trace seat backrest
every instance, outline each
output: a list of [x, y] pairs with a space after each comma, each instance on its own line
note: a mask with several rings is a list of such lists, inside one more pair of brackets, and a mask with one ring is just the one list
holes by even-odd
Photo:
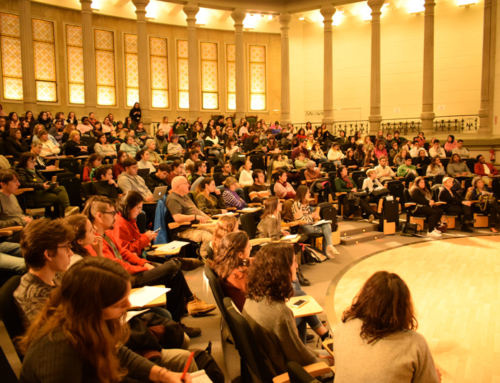
[[[19, 315], [18, 309], [13, 294], [20, 284], [21, 276], [12, 276], [0, 289], [0, 317], [2, 320], [9, 336], [12, 341], [16, 338], [23, 335], [25, 331], [21, 318]], [[24, 356], [15, 348], [21, 362], [23, 360]]]
[[251, 203], [252, 202], [249, 195], [249, 190], [250, 186], [247, 186], [243, 187], [243, 188], [245, 200], [247, 203]]
[[251, 213], [247, 213], [240, 216], [240, 220], [243, 231], [245, 231], [248, 235], [249, 239], [254, 239], [256, 235], [257, 229], [256, 223], [255, 222], [254, 217]]
[[367, 180], [367, 177], [366, 176], [362, 176], [360, 177], [355, 181], [356, 183], [357, 188], [360, 189], [362, 188], [363, 183], [366, 178]]
[[0, 370], [2, 373], [2, 382], [5, 383], [18, 383], [19, 381], [2, 348], [0, 346]]
[[221, 186], [223, 183], [222, 172], [214, 172], [213, 176], [216, 186]]
[[[265, 383], [272, 383], [273, 375], [265, 363], [266, 357], [260, 349], [256, 341], [255, 336], [250, 326], [247, 321], [236, 309], [231, 299], [227, 297], [224, 300], [224, 305], [228, 315], [228, 323], [238, 351], [245, 364], [260, 382]], [[244, 374], [242, 370], [242, 379]]]
[[82, 207], [82, 200], [80, 192], [81, 188], [81, 182], [79, 178], [75, 177], [67, 177], [60, 180], [59, 184], [65, 188], [69, 197], [70, 202], [71, 206], [75, 206]]
[[67, 168], [69, 172], [73, 173], [75, 176], [80, 173], [80, 169], [79, 167], [80, 165], [77, 159], [73, 158], [63, 158], [59, 160], [59, 168], [64, 169], [62, 168]]
[[91, 198], [89, 197], [93, 195], [93, 187], [92, 189], [93, 183], [91, 182], [82, 182], [81, 185], [85, 198], [86, 199]]
[[336, 171], [336, 165], [332, 162], [324, 162], [326, 163], [321, 163], [321, 170], [328, 173], [328, 172], [332, 171]]
[[252, 164], [252, 169], [255, 170], [259, 169], [266, 173], [265, 163], [264, 156], [262, 155], [251, 155], [250, 154], [249, 159]]
[[404, 202], [407, 203], [412, 203], [413, 201], [410, 194], [409, 189], [404, 189]]
[[293, 361], [287, 363], [287, 369], [290, 381], [290, 383], [313, 383], [320, 382], [311, 375], [298, 363]]
[[215, 272], [211, 268], [207, 263], [204, 267], [204, 273], [207, 278], [214, 297], [217, 305], [220, 311], [223, 318], [227, 323], [227, 312], [225, 308], [223, 300], [226, 297], [223, 291], [218, 278]]
[[302, 181], [306, 181], [305, 174], [306, 168], [302, 168], [299, 170], [300, 178], [301, 183]]
[[366, 176], [366, 171], [354, 171], [351, 175], [351, 177], [353, 180], [356, 185], [357, 183], [357, 181], [360, 177], [365, 176]]

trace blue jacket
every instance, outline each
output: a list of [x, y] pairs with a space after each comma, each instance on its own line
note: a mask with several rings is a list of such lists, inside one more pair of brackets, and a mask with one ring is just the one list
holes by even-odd
[[165, 219], [165, 215], [167, 210], [166, 205], [166, 194], [163, 198], [157, 201], [157, 206], [155, 214], [154, 225], [154, 230], [161, 229], [158, 234], [154, 242], [156, 245], [161, 244], [165, 244], [169, 242], [167, 230], [167, 225]]

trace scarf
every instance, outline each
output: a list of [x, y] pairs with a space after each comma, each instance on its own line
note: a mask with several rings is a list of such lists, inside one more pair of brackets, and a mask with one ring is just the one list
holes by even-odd
[[353, 187], [353, 185], [348, 175], [345, 176], [342, 176], [342, 180], [343, 179], [345, 183], [346, 181], [346, 186], [348, 189], [352, 189]]

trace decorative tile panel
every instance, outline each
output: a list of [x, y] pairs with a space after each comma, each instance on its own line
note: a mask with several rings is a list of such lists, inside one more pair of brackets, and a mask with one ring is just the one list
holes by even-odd
[[151, 59], [151, 64], [152, 86], [153, 89], [168, 89], [168, 82], [167, 61], [167, 57], [162, 57], [152, 56]]
[[57, 102], [57, 94], [56, 83], [54, 82], [36, 81], [36, 86], [37, 100], [43, 102]]
[[153, 88], [152, 93], [152, 106], [156, 108], [168, 108], [169, 106], [169, 102], [168, 91], [158, 90], [154, 90]]
[[84, 64], [83, 55], [83, 48], [71, 47], [71, 46], [67, 48], [68, 60], [68, 75], [70, 83], [84, 83], [84, 73], [83, 62]]
[[125, 34], [124, 33], [124, 38], [125, 52], [128, 53], [133, 53], [137, 54], [138, 53], [137, 40], [137, 35]]
[[230, 94], [228, 94], [228, 109], [231, 110], [236, 110], [236, 94], [232, 93]]
[[266, 103], [266, 46], [249, 46], [249, 59], [250, 63], [249, 67], [250, 75], [250, 110], [266, 110]]
[[189, 75], [188, 64], [188, 60], [184, 59], [179, 59], [178, 62], [178, 86], [179, 90], [189, 90]]
[[209, 109], [213, 110], [214, 109], [218, 109], [218, 94], [216, 93], [203, 93], [203, 100], [202, 98], [203, 104], [203, 109]]
[[266, 108], [266, 96], [264, 95], [255, 94], [251, 94], [250, 105], [250, 109], [258, 111], [259, 110], [265, 110]]
[[127, 106], [132, 107], [137, 102], [139, 102], [139, 92], [138, 88], [127, 88]]
[[11, 100], [23, 100], [22, 77], [21, 46], [19, 16], [0, 13], [0, 47], [3, 83], [3, 93], [4, 99]]
[[178, 40], [177, 43], [177, 57], [180, 58], [188, 58], [188, 41], [186, 40]]
[[20, 38], [20, 26], [19, 17], [15, 15], [6, 14], [4, 13], [0, 13], [0, 34], [4, 36], [8, 36]]
[[228, 104], [227, 106], [228, 110], [236, 110], [236, 61], [235, 44], [227, 44], [226, 47], [227, 76], [227, 98]]
[[32, 19], [33, 36], [33, 40], [39, 41], [43, 42], [54, 43], [54, 26], [52, 22], [44, 21], [42, 20]]
[[23, 100], [23, 89], [22, 80], [17, 78], [12, 78], [4, 77], [3, 80], [4, 98], [11, 100]]
[[66, 25], [66, 48], [67, 56], [69, 100], [70, 104], [85, 104], [84, 79], [84, 66], [83, 51], [82, 28], [78, 26]]
[[114, 49], [113, 32], [100, 30], [95, 30], [95, 49], [98, 50], [103, 50], [114, 51]]
[[253, 62], [260, 62], [264, 63], [266, 61], [265, 48], [264, 46], [250, 46], [250, 61]]
[[202, 61], [202, 92], [217, 92], [218, 87], [217, 78], [218, 80], [217, 71], [217, 62], [211, 61]]
[[22, 77], [21, 52], [21, 43], [20, 39], [13, 38], [7, 37], [2, 37], [1, 43], [2, 61], [2, 70], [3, 76], [10, 77]]
[[54, 28], [54, 23], [42, 20], [32, 19], [33, 46], [34, 52], [35, 75], [36, 87], [37, 101], [46, 102], [57, 102], [56, 63]]
[[167, 56], [167, 40], [163, 38], [160, 38], [150, 37], [150, 54], [156, 56]]
[[167, 39], [161, 38], [150, 37], [150, 66], [151, 76], [152, 98], [152, 106], [156, 108], [169, 108], [168, 83], [168, 62]]
[[125, 56], [126, 74], [126, 86], [129, 87], [137, 87], [139, 86], [138, 81], [139, 83], [138, 76], [138, 55], [136, 54], [126, 54]]
[[201, 43], [201, 59], [204, 60], [217, 60], [217, 44], [215, 43]]
[[70, 83], [69, 86], [69, 99], [71, 104], [84, 104], [85, 102], [85, 98], [84, 85], [82, 84], [74, 84]]
[[251, 93], [264, 93], [266, 89], [265, 80], [266, 82], [265, 73], [265, 64], [258, 64], [252, 63], [250, 66], [250, 85]]
[[111, 105], [116, 105], [115, 87], [108, 87], [98, 86], [97, 89], [97, 101], [98, 105], [110, 106]]
[[183, 91], [179, 91], [179, 108], [184, 109], [188, 109], [189, 107], [189, 92]]
[[235, 46], [234, 44], [230, 44], [226, 45], [226, 51], [227, 49], [226, 57], [227, 61], [236, 61], [236, 57]]
[[54, 44], [43, 43], [39, 42], [34, 42], [35, 71], [35, 77], [37, 80], [56, 81], [56, 76]]
[[82, 28], [77, 26], [67, 25], [66, 26], [66, 44], [70, 46], [83, 47], [82, 30]]
[[97, 83], [98, 85], [111, 86], [115, 86], [114, 67], [114, 53], [106, 51], [96, 51], [96, 63]]

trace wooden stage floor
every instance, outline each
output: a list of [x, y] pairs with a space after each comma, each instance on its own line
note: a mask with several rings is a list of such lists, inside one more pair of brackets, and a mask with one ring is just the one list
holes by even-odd
[[429, 345], [436, 364], [443, 374], [442, 383], [500, 383], [500, 237], [490, 236], [488, 237], [472, 237], [419, 243], [386, 251], [367, 258], [352, 267], [340, 280], [335, 289], [334, 302], [335, 315], [339, 322], [343, 311], [350, 303], [363, 284], [374, 272], [382, 270], [398, 273], [409, 286], [415, 305], [419, 325], [418, 332], [424, 335]]

